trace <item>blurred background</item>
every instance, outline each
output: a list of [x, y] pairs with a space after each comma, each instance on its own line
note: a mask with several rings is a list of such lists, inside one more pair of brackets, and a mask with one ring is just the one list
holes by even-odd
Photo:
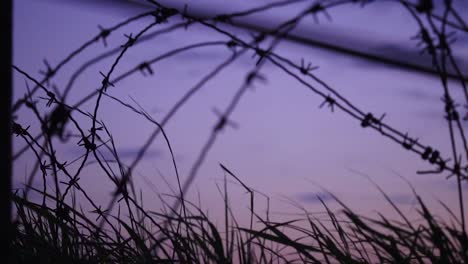
[[[271, 213], [281, 217], [298, 211], [291, 204], [293, 200], [313, 212], [324, 211], [317, 194], [331, 206], [336, 205], [322, 187], [330, 191], [360, 213], [371, 214], [375, 211], [391, 215], [391, 209], [377, 189], [366, 177], [372, 178], [409, 215], [415, 214], [415, 200], [406, 179], [436, 212], [444, 212], [437, 199], [457, 208], [456, 183], [454, 179], [446, 180], [444, 175], [418, 175], [415, 171], [431, 169], [420, 157], [372, 131], [362, 129], [360, 123], [341, 112], [319, 107], [323, 100], [270, 63], [266, 63], [260, 72], [268, 81], [256, 82], [254, 88], [248, 90], [230, 118], [237, 126], [227, 126], [220, 134], [197, 175], [188, 194], [189, 200], [198, 201], [214, 216], [222, 215], [223, 201], [217, 186], [222, 186], [224, 175], [218, 163], [224, 164], [249, 186], [269, 196]], [[438, 76], [420, 71], [415, 68], [430, 68], [430, 58], [419, 53], [420, 49], [411, 38], [418, 33], [418, 28], [412, 17], [400, 5], [388, 1], [375, 3], [361, 8], [356, 5], [344, 5], [328, 10], [329, 20], [325, 14], [304, 19], [292, 34], [303, 41], [282, 40], [275, 52], [297, 63], [303, 61], [319, 67], [313, 73], [367, 113], [386, 114], [385, 121], [390, 125], [437, 148], [448, 157], [450, 153], [449, 134], [444, 117], [441, 86]], [[53, 66], [85, 42], [99, 33], [98, 24], [105, 28], [151, 8], [142, 1], [16, 0], [14, 12], [14, 64], [40, 80], [39, 70], [45, 70], [44, 58]], [[162, 119], [176, 101], [207, 74], [232, 54], [225, 46], [210, 46], [181, 53], [159, 62], [152, 67], [154, 75], [134, 74], [110, 88], [108, 93], [136, 107], [136, 102], [157, 120]], [[186, 177], [219, 118], [212, 109], [224, 109], [258, 59], [248, 52], [205, 85], [177, 114], [165, 127], [174, 151], [182, 182]], [[143, 191], [145, 207], [157, 209], [162, 205], [156, 194], [171, 193], [177, 186], [170, 154], [162, 137], [158, 136], [134, 172], [133, 179], [137, 188]], [[103, 120], [113, 136], [123, 163], [130, 163], [156, 126], [105, 96], [99, 112], [99, 120]], [[181, 28], [132, 47], [117, 67], [116, 76], [148, 59], [189, 44], [206, 41], [229, 41], [226, 37], [206, 27], [195, 25], [185, 30]], [[136, 33], [151, 22], [150, 17], [132, 23], [109, 36], [107, 48], [100, 42], [93, 45], [64, 67], [52, 81], [59, 91], [64, 91], [75, 71], [89, 60], [122, 44], [127, 40], [124, 34]], [[242, 27], [228, 28], [238, 36], [249, 40], [254, 28], [273, 28], [310, 5], [310, 1], [297, 1], [289, 5], [246, 17], [238, 22]], [[178, 1], [164, 1], [181, 11], [186, 3], [190, 12], [203, 17], [243, 10], [268, 3], [268, 1]], [[107, 72], [117, 53], [86, 68], [76, 79], [66, 101], [71, 105], [100, 87], [102, 78], [99, 72]], [[80, 182], [98, 201], [107, 202], [113, 189], [105, 175], [97, 169], [97, 165], [91, 159], [83, 172]], [[20, 189], [34, 165], [35, 156], [28, 150], [14, 163], [15, 187]], [[468, 35], [459, 34], [453, 51], [464, 73], [468, 73]], [[249, 197], [241, 187], [233, 182], [228, 186], [232, 205], [248, 213]], [[328, 45], [415, 65], [413, 70], [322, 47]], [[84, 149], [76, 145], [78, 139], [72, 138], [68, 143], [59, 145], [57, 152], [65, 160], [73, 160], [83, 154]], [[16, 119], [38, 133], [40, 128], [33, 114], [25, 108], [16, 113]], [[14, 74], [14, 101], [24, 96], [26, 89], [24, 76]], [[462, 88], [457, 82], [450, 81], [454, 97], [462, 103]], [[467, 14], [468, 6], [464, 1], [455, 1], [460, 14]], [[264, 211], [266, 200], [258, 195], [255, 204]], [[14, 153], [25, 145], [20, 138], [15, 138]], [[88, 111], [93, 111], [94, 99], [81, 106]], [[89, 119], [78, 117], [87, 127], [92, 127]], [[162, 27], [181, 22], [176, 17]], [[36, 186], [42, 186], [42, 178], [36, 177]], [[45, 101], [39, 104], [46, 111]], [[324, 46], [311, 45], [318, 41]]]

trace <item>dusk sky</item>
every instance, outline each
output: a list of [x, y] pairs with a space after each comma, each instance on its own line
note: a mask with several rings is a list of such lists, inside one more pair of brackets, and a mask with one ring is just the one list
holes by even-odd
[[[226, 126], [215, 142], [190, 189], [189, 196], [195, 200], [200, 192], [202, 205], [215, 215], [223, 203], [216, 184], [221, 186], [224, 174], [218, 164], [223, 163], [249, 186], [270, 196], [272, 212], [297, 212], [286, 199], [295, 200], [311, 211], [324, 211], [315, 196], [320, 195], [331, 205], [335, 204], [319, 186], [326, 188], [359, 212], [366, 213], [373, 211], [390, 213], [390, 207], [372, 184], [362, 175], [367, 175], [381, 187], [409, 214], [415, 211], [413, 195], [404, 178], [413, 184], [419, 194], [424, 197], [436, 212], [443, 212], [436, 199], [455, 206], [457, 200], [455, 179], [446, 180], [444, 175], [418, 175], [415, 171], [431, 169], [419, 156], [404, 149], [375, 131], [363, 129], [358, 122], [342, 112], [319, 107], [323, 100], [269, 62], [260, 71], [268, 81], [256, 83], [242, 98], [231, 119], [237, 127]], [[275, 52], [297, 63], [303, 60], [319, 67], [313, 73], [360, 108], [379, 116], [384, 113], [387, 124], [439, 149], [444, 156], [450, 157], [450, 147], [446, 122], [443, 117], [442, 90], [438, 77], [389, 66], [284, 40], [280, 43]], [[44, 70], [43, 58], [54, 66], [72, 51], [99, 33], [98, 25], [108, 27], [145, 10], [146, 6], [122, 1], [102, 1], [14, 0], [14, 49], [13, 64], [40, 80], [39, 70]], [[417, 41], [410, 40], [419, 30], [409, 14], [400, 5], [390, 2], [382, 2], [363, 7], [345, 5], [329, 10], [331, 22], [323, 14], [318, 16], [319, 25], [310, 16], [297, 27], [296, 34], [371, 53], [427, 65], [427, 57], [418, 54]], [[179, 54], [155, 64], [153, 76], [144, 76], [139, 72], [109, 88], [108, 93], [137, 108], [136, 102], [159, 121], [181, 96], [232, 54], [225, 45], [201, 48]], [[257, 61], [249, 51], [210, 81], [181, 109], [165, 128], [173, 148], [182, 181], [187, 178], [190, 169], [218, 119], [213, 109], [223, 111]], [[104, 97], [99, 115], [111, 132], [124, 163], [131, 163], [141, 146], [156, 127], [108, 97]], [[161, 176], [175, 189], [176, 182], [170, 154], [162, 136], [158, 137], [134, 172], [134, 183], [143, 191], [147, 208], [159, 208], [159, 200], [154, 192], [171, 193]], [[132, 47], [115, 70], [115, 77], [146, 60], [176, 48], [203, 41], [227, 41], [227, 37], [201, 26], [192, 26], [186, 31], [182, 28]], [[52, 81], [60, 92], [64, 90], [71, 76], [84, 62], [125, 42], [125, 34], [136, 33], [152, 21], [146, 17], [114, 33], [109, 38], [107, 47], [98, 41], [62, 69]], [[70, 104], [74, 104], [87, 94], [99, 88], [102, 78], [99, 71], [107, 72], [117, 54], [88, 68], [79, 76], [66, 100]], [[264, 0], [246, 1], [177, 1], [166, 1], [178, 9], [187, 3], [190, 10], [215, 14], [248, 9], [269, 2]], [[111, 194], [109, 182], [95, 164], [89, 164], [82, 173], [81, 182], [97, 199], [105, 201]], [[300, 1], [289, 6], [247, 18], [247, 22], [271, 27], [300, 12], [309, 2]], [[34, 164], [34, 155], [29, 150], [14, 163], [15, 187], [19, 187]], [[468, 75], [468, 36], [460, 34], [453, 49], [464, 73]], [[63, 144], [57, 143], [59, 156], [70, 161], [83, 154], [84, 149], [76, 145], [77, 138]], [[232, 202], [239, 208], [248, 208], [248, 197], [240, 186], [234, 183], [229, 186]], [[37, 133], [40, 128], [32, 113], [22, 108], [16, 115], [18, 121]], [[14, 99], [22, 97], [26, 91], [25, 78], [14, 72]], [[453, 81], [453, 96], [462, 103], [462, 89]], [[249, 41], [249, 35], [241, 30], [232, 29], [237, 36]], [[20, 138], [15, 138], [15, 152], [25, 145]], [[94, 99], [82, 106], [87, 111], [93, 111]], [[77, 116], [87, 129], [91, 126], [91, 120]], [[175, 18], [169, 23], [153, 29], [148, 33], [181, 21]], [[456, 1], [463, 10], [468, 10], [466, 2]], [[256, 196], [259, 207], [266, 202], [261, 196]], [[41, 110], [47, 110], [45, 101], [40, 101]], [[41, 185], [41, 177], [36, 177], [37, 185]]]

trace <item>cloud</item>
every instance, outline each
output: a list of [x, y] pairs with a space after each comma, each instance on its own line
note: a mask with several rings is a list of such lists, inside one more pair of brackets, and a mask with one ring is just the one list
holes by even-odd
[[390, 198], [393, 203], [397, 204], [408, 205], [412, 205], [416, 203], [417, 203], [417, 201], [416, 197], [412, 194], [392, 194], [394, 195], [389, 195]]
[[[446, 181], [443, 183], [447, 186], [448, 186], [449, 189], [454, 191], [458, 191], [458, 185], [456, 181], [457, 180], [453, 180], [448, 182]], [[466, 181], [462, 181], [461, 186], [464, 190], [468, 190], [468, 183]], [[452, 177], [451, 179], [453, 179]]]
[[[136, 147], [134, 148], [121, 148], [117, 149], [117, 151], [119, 158], [123, 159], [128, 158], [135, 158], [138, 154], [140, 150], [141, 149]], [[161, 151], [159, 150], [150, 149], [145, 152], [144, 158], [157, 158], [162, 156], [163, 155]], [[114, 156], [110, 154], [112, 153], [106, 152], [103, 156], [107, 158], [111, 158]]]
[[306, 193], [301, 193], [297, 195], [297, 197], [301, 202], [312, 203], [320, 203], [320, 198], [323, 202], [327, 202], [335, 200], [334, 199], [332, 195], [328, 193], [324, 192], [308, 192]]
[[[362, 42], [361, 47], [357, 46], [352, 46], [351, 48], [358, 51], [373, 56], [381, 57], [383, 60], [378, 59], [383, 63], [377, 63], [372, 60], [353, 60], [353, 63], [362, 67], [374, 67], [379, 66], [383, 68], [391, 67], [389, 68], [403, 69], [412, 72], [419, 72], [420, 70], [413, 67], [423, 68], [428, 71], [432, 69], [432, 57], [426, 52], [422, 54], [420, 53], [422, 49], [411, 45], [412, 43], [393, 44], [385, 43], [378, 43], [371, 45], [367, 45]], [[468, 69], [468, 62], [462, 55], [455, 52], [454, 57], [457, 62], [458, 66], [463, 73]], [[447, 70], [451, 75], [456, 75], [456, 69], [449, 63], [447, 66]], [[389, 62], [391, 61], [398, 62], [399, 66]], [[462, 47], [458, 46], [457, 51], [464, 49]], [[431, 73], [431, 75], [437, 76], [437, 74]], [[414, 66], [407, 67], [405, 64]]]
[[[117, 152], [119, 156], [120, 159], [135, 158], [138, 154], [140, 150], [140, 147], [128, 147], [126, 148], [117, 148]], [[145, 152], [143, 159], [152, 158], [159, 158], [163, 156], [163, 152], [160, 150], [154, 149], [150, 149]], [[103, 148], [101, 152], [105, 159], [112, 159], [115, 157], [108, 150]], [[84, 152], [80, 149], [78, 149], [75, 147], [71, 149], [68, 152], [74, 155], [82, 155]]]
[[440, 96], [433, 95], [423, 90], [426, 88], [420, 87], [414, 88], [408, 87], [404, 87], [398, 92], [409, 99], [421, 102], [421, 101], [435, 103], [439, 102], [442, 103], [440, 99]]

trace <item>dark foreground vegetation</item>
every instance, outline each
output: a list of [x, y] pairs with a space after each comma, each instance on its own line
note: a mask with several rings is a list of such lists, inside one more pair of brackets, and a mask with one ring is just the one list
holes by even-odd
[[387, 219], [384, 215], [374, 219], [362, 216], [356, 214], [343, 203], [340, 212], [333, 212], [324, 204], [328, 217], [319, 219], [305, 210], [302, 217], [283, 222], [268, 220], [268, 215], [262, 217], [252, 212], [256, 228], [239, 226], [227, 202], [225, 207], [227, 228], [220, 229], [211, 221], [197, 205], [185, 202], [184, 210], [172, 212], [169, 205], [161, 212], [144, 212], [135, 202], [134, 207], [134, 216], [129, 218], [120, 214], [108, 215], [109, 223], [107, 228], [101, 229], [88, 214], [69, 205], [61, 204], [61, 211], [26, 200], [19, 196], [15, 196], [18, 219], [15, 239], [13, 243], [14, 263], [231, 263], [467, 263], [468, 237], [461, 230], [461, 221], [447, 208], [448, 222], [433, 215], [417, 194], [418, 209], [421, 219], [416, 222], [409, 220], [387, 196], [388, 202], [399, 214], [400, 218], [396, 220]]

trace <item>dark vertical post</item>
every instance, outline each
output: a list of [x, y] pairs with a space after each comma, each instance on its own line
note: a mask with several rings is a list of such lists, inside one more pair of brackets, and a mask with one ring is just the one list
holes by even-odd
[[12, 0], [3, 0], [0, 5], [0, 24], [1, 32], [0, 65], [1, 72], [0, 79], [0, 132], [0, 192], [1, 202], [0, 214], [1, 245], [10, 245], [10, 241], [12, 237], [11, 210], [11, 197], [12, 171], [12, 151], [11, 126], [12, 76], [11, 66], [12, 62]]

